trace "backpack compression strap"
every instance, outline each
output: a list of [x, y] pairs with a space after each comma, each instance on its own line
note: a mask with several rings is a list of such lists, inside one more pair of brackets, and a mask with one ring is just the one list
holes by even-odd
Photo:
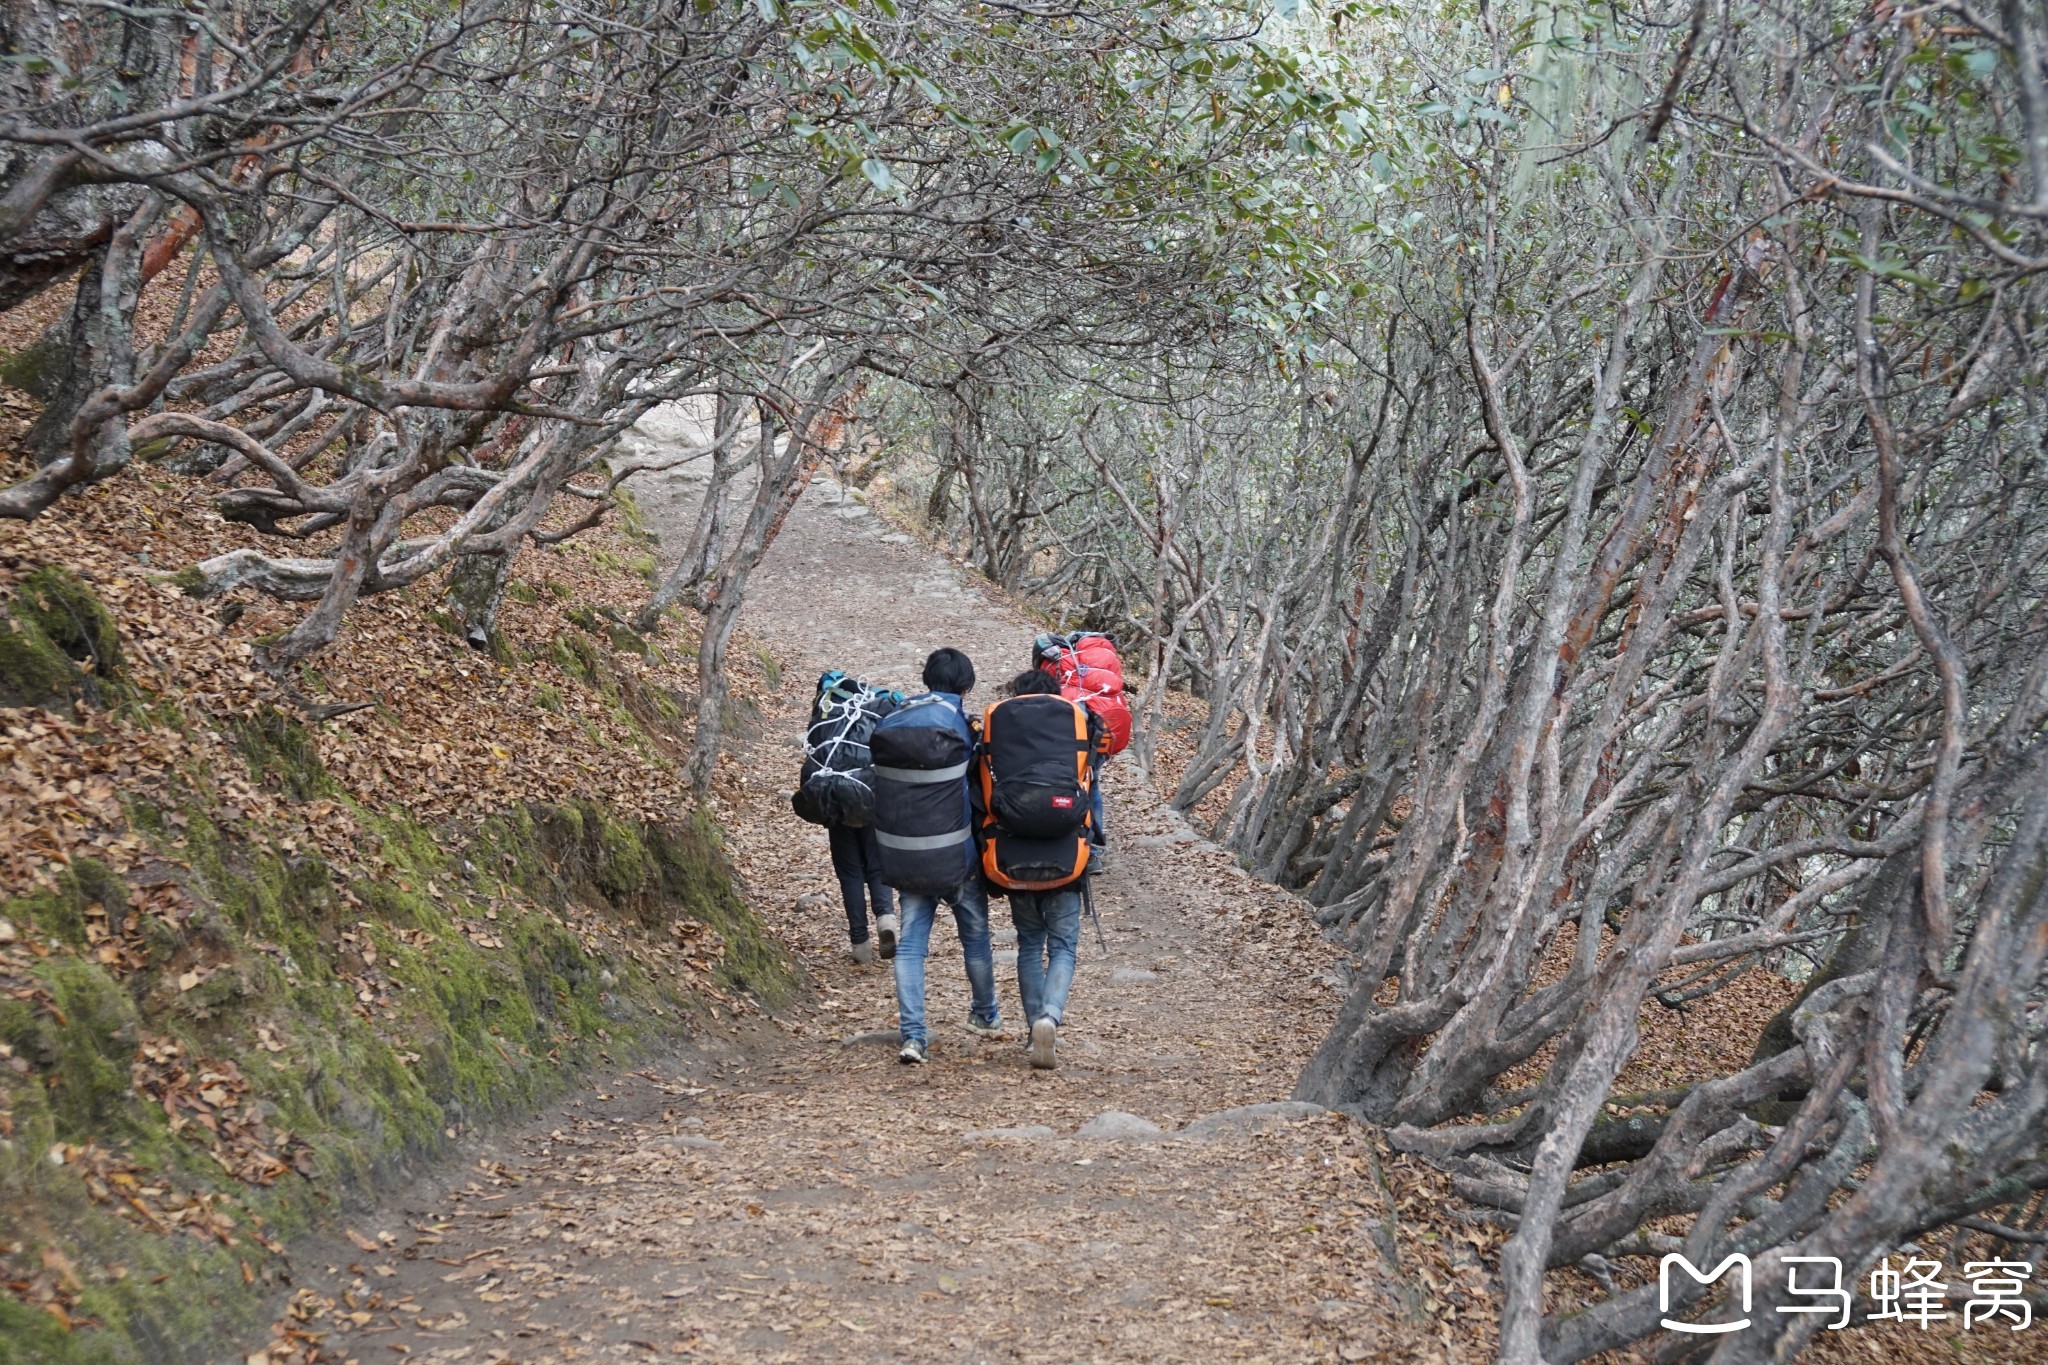
[[876, 828], [874, 834], [878, 844], [901, 851], [926, 851], [945, 848], [967, 841], [972, 837], [972, 828], [964, 827], [958, 830], [932, 836], [903, 836], [891, 834]]
[[877, 777], [910, 785], [934, 784], [956, 780], [966, 776], [970, 766], [967, 761], [941, 769], [930, 770], [898, 768], [875, 764], [874, 771]]

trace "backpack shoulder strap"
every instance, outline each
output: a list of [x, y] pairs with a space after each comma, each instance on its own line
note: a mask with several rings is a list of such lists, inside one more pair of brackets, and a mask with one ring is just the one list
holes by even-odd
[[1077, 783], [1084, 790], [1089, 789], [1093, 773], [1093, 755], [1095, 748], [1093, 711], [1081, 702], [1068, 699], [1074, 711], [1075, 738], [1077, 753]]
[[901, 704], [893, 714], [899, 715], [923, 707], [938, 706], [949, 712], [954, 726], [972, 742], [973, 738], [973, 728], [969, 722], [962, 705], [942, 694], [928, 692], [908, 699]]

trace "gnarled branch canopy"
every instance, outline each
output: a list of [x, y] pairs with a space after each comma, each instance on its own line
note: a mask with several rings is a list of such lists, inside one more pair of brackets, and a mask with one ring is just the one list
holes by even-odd
[[[298, 553], [251, 547], [193, 569], [194, 592], [244, 585], [314, 605], [272, 656], [286, 663], [324, 647], [357, 596], [397, 588], [463, 559], [505, 565], [523, 542], [561, 530], [562, 502], [616, 491], [601, 466], [620, 432], [659, 404], [724, 395], [765, 439], [738, 446], [771, 480], [763, 531], [701, 574], [733, 598], [816, 458], [782, 459], [840, 419], [863, 372], [946, 384], [983, 356], [1055, 342], [1143, 350], [1160, 342], [1137, 300], [1185, 293], [1205, 259], [1141, 242], [1161, 213], [1203, 213], [1205, 168], [1283, 124], [1284, 64], [1261, 48], [1210, 49], [1193, 7], [1162, 8], [1143, 25], [1110, 9], [1044, 19], [952, 5], [865, 9], [812, 0], [788, 4], [477, 0], [459, 5], [323, 1], [86, 7], [16, 0], [7, 7], [11, 61], [0, 75], [0, 297], [15, 303], [75, 270], [78, 302], [58, 346], [70, 377], [35, 432], [41, 468], [0, 495], [0, 516], [34, 517], [68, 489], [116, 475], [136, 451], [211, 475], [220, 512]], [[1145, 126], [1220, 70], [1281, 72], [1255, 96], [1277, 112], [1221, 126], [1205, 145], [1162, 159]], [[146, 291], [179, 291], [172, 324], [139, 330], [138, 303]]]
[[[1947, 1239], [1963, 1260], [2030, 1259], [2048, 1184], [2048, 976], [2048, 518], [2041, 329], [2048, 256], [2048, 32], [2038, 8], [1693, 1], [1642, 6], [1355, 7], [1317, 36], [1346, 66], [1367, 151], [1335, 162], [1276, 161], [1272, 182], [1346, 230], [1312, 277], [1202, 344], [1154, 361], [1032, 356], [947, 395], [896, 399], [928, 449], [904, 474], [929, 518], [990, 574], [1113, 632], [1150, 665], [1137, 752], [1153, 753], [1166, 683], [1197, 693], [1207, 713], [1159, 775], [1252, 870], [1299, 889], [1352, 951], [1350, 997], [1297, 1092], [1387, 1125], [1394, 1145], [1447, 1167], [1480, 1216], [1514, 1229], [1503, 1258], [1504, 1360], [1572, 1362], [1659, 1332], [1658, 1257], [1680, 1251], [1704, 1269], [1739, 1251], [1757, 1265], [1753, 1326], [1718, 1343], [1715, 1360], [1778, 1359], [1820, 1326], [1786, 1304], [1786, 1257], [1838, 1256], [1853, 1277], [1908, 1240]], [[1612, 1286], [1591, 1298], [1545, 1272], [1579, 1264]], [[1681, 1061], [1660, 1075], [1638, 1052], [1647, 1032]], [[1702, 1285], [1678, 1286], [1689, 1313], [1723, 1314]]]

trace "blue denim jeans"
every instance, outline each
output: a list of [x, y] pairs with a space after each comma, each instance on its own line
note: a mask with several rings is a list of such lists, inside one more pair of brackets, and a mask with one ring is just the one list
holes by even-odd
[[1082, 893], [1077, 886], [1042, 892], [1012, 891], [1009, 895], [1011, 914], [1018, 936], [1018, 983], [1027, 1025], [1045, 1017], [1061, 1024], [1075, 972], [1083, 906]]
[[894, 968], [901, 1037], [906, 1040], [928, 1041], [925, 1016], [926, 970], [930, 934], [938, 905], [942, 899], [951, 909], [958, 929], [971, 995], [971, 1013], [978, 1022], [999, 1022], [986, 893], [979, 875], [975, 874], [953, 894], [943, 897], [907, 892], [899, 893], [899, 932]]

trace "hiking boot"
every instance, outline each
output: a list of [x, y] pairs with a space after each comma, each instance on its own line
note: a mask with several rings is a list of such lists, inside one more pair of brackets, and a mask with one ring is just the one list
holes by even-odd
[[967, 1025], [968, 1032], [980, 1037], [997, 1038], [1004, 1036], [1005, 1032], [1004, 1026], [1000, 1018], [985, 1022], [977, 1019], [970, 1015]]
[[898, 932], [898, 920], [895, 914], [883, 914], [876, 917], [876, 936], [879, 956], [886, 961], [895, 958]]
[[904, 1042], [899, 1052], [899, 1062], [909, 1065], [926, 1063], [928, 1059], [927, 1044], [921, 1040], [911, 1039]]
[[1055, 1054], [1058, 1025], [1049, 1017], [1042, 1017], [1031, 1025], [1028, 1053], [1032, 1069], [1055, 1069], [1057, 1064]]
[[851, 945], [850, 951], [853, 958], [856, 962], [864, 965], [871, 964], [876, 961], [876, 951], [873, 943], [867, 939]]

